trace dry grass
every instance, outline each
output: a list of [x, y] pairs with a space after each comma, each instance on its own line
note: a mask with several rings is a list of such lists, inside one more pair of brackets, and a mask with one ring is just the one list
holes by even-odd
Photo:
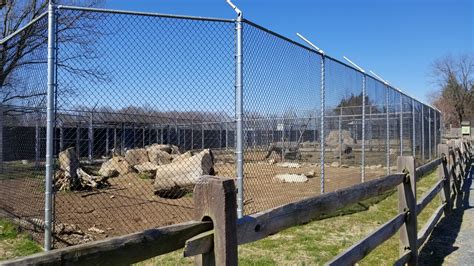
[[[252, 243], [239, 246], [239, 264], [244, 265], [318, 265], [323, 264], [361, 239], [397, 214], [397, 194], [392, 192], [375, 204], [373, 200], [360, 203], [341, 211], [338, 216], [328, 218], [288, 229], [262, 240]], [[360, 265], [391, 265], [398, 257], [398, 233], [376, 249], [360, 262]], [[140, 263], [140, 265], [161, 265], [192, 264], [192, 259], [182, 257], [182, 251], [178, 251]], [[431, 173], [420, 180], [417, 184], [417, 190], [418, 198], [437, 181], [436, 173]], [[435, 198], [418, 217], [420, 229], [440, 203], [440, 199]]]

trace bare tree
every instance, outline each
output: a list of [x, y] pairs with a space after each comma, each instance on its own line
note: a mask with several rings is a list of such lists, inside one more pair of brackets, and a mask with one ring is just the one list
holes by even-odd
[[431, 95], [431, 100], [434, 106], [441, 110], [444, 115], [443, 122], [447, 125], [460, 126], [461, 120], [474, 120], [474, 56], [471, 54], [464, 54], [456, 57], [452, 56], [445, 56], [435, 61], [432, 65], [433, 78], [435, 82], [439, 87], [439, 92]]
[[[26, 1], [6, 0], [0, 10], [1, 15], [0, 22], [0, 77], [0, 100], [2, 105], [13, 105], [38, 108], [44, 105], [45, 90], [43, 77], [38, 77], [39, 67], [45, 69], [47, 50], [47, 18], [46, 13], [48, 0], [32, 0]], [[72, 60], [85, 59], [92, 59], [97, 57], [93, 52], [94, 36], [100, 33], [94, 29], [93, 24], [100, 17], [97, 13], [78, 11], [72, 12], [61, 12], [57, 19], [57, 43], [74, 45], [74, 53], [70, 54], [65, 58], [58, 58], [57, 66], [75, 75], [92, 77], [98, 79], [103, 78], [103, 74], [97, 69], [83, 67], [79, 68], [68, 62]], [[57, 2], [64, 4], [94, 6], [98, 5], [99, 0], [66, 0]], [[3, 110], [8, 113], [13, 110]], [[25, 108], [22, 112], [29, 112]], [[31, 21], [35, 22], [28, 25]]]

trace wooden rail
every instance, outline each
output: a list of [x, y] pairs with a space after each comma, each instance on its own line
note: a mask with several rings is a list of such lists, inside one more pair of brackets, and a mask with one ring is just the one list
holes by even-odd
[[[120, 265], [134, 263], [180, 249], [184, 247], [184, 256], [196, 256], [195, 263], [201, 265], [237, 265], [237, 245], [254, 242], [293, 226], [300, 225], [333, 213], [345, 207], [381, 194], [397, 187], [399, 199], [399, 213], [372, 233], [331, 260], [327, 265], [354, 264], [361, 259], [400, 230], [400, 256], [395, 265], [417, 264], [418, 250], [426, 240], [441, 217], [450, 214], [453, 206], [459, 206], [461, 195], [461, 185], [471, 164], [471, 144], [457, 141], [448, 143], [438, 145], [439, 158], [416, 169], [414, 157], [399, 157], [397, 162], [399, 174], [397, 173], [333, 192], [313, 197], [236, 219], [236, 198], [234, 181], [230, 179], [206, 176], [196, 185], [194, 193], [195, 209], [195, 221], [161, 228], [147, 230], [137, 233], [103, 240], [38, 254], [5, 262], [4, 265], [23, 265], [36, 264], [47, 265], [70, 264], [88, 265], [93, 264]], [[417, 202], [416, 191], [416, 183], [422, 176], [438, 168], [439, 181], [430, 188]], [[421, 230], [417, 233], [417, 216], [440, 193], [442, 202]]]

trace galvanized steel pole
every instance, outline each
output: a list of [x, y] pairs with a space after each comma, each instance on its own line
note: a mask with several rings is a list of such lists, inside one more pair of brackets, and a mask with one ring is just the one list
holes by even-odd
[[236, 97], [235, 102], [236, 139], [236, 148], [235, 152], [236, 156], [237, 190], [237, 212], [238, 218], [243, 217], [244, 186], [243, 185], [244, 171], [243, 166], [244, 162], [243, 153], [243, 70], [242, 31], [242, 22], [243, 16], [242, 11], [235, 6], [230, 0], [226, 2], [233, 8], [237, 15], [236, 26], [236, 35], [235, 74], [236, 74], [235, 81], [235, 93]]
[[432, 156], [432, 147], [431, 128], [431, 108], [428, 108], [428, 141], [429, 139], [428, 146], [428, 150], [429, 154], [428, 155], [428, 159], [431, 160]]
[[365, 120], [366, 112], [365, 108], [366, 102], [366, 75], [367, 74], [363, 73], [362, 86], [362, 145], [361, 150], [362, 148], [361, 161], [361, 183], [365, 182], [365, 124], [366, 118]]
[[416, 126], [415, 119], [415, 101], [416, 100], [412, 99], [412, 156], [415, 157], [416, 155], [416, 141], [415, 124]]
[[338, 122], [338, 143], [340, 148], [339, 149], [339, 155], [338, 153], [339, 159], [339, 165], [342, 165], [342, 130], [342, 112], [343, 108], [342, 106], [338, 109], [340, 109], [340, 112]]
[[433, 149], [434, 147], [434, 153], [436, 156], [437, 152], [437, 131], [438, 127], [437, 118], [437, 112], [434, 110], [433, 109], [434, 115], [434, 127], [433, 131], [434, 135], [433, 138], [434, 144]]
[[325, 160], [325, 143], [324, 139], [325, 135], [325, 55], [321, 53], [321, 78], [320, 97], [321, 101], [320, 102], [321, 106], [320, 107], [321, 118], [320, 125], [320, 162], [321, 160], [320, 171], [321, 176], [320, 179], [320, 193], [324, 195], [325, 189], [325, 164], [324, 166]]
[[425, 141], [424, 120], [425, 120], [424, 113], [424, 105], [422, 105], [421, 112], [421, 118], [422, 116], [421, 123], [421, 135], [422, 141], [421, 139], [422, 147], [421, 145], [422, 155], [422, 161], [426, 160], [425, 159]]
[[400, 156], [403, 156], [403, 97], [404, 96], [400, 95], [400, 127], [399, 125], [400, 131]]
[[46, 161], [45, 168], [46, 166], [45, 187], [45, 208], [44, 213], [45, 219], [44, 248], [47, 252], [51, 249], [52, 241], [52, 197], [53, 189], [52, 185], [54, 161], [53, 158], [53, 138], [55, 114], [54, 108], [55, 98], [55, 91], [56, 83], [55, 85], [56, 51], [56, 44], [55, 9], [53, 1], [50, 1], [48, 5], [48, 49], [47, 66], [48, 64], [47, 73], [47, 114], [46, 137]]
[[390, 128], [389, 109], [389, 88], [387, 84], [386, 87], [385, 101], [386, 109], [386, 159], [387, 175], [391, 174], [390, 173]]

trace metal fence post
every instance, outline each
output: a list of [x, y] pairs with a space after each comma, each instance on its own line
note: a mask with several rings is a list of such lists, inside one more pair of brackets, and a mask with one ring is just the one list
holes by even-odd
[[191, 150], [195, 149], [194, 148], [194, 129], [193, 120], [191, 120]]
[[243, 184], [244, 172], [243, 165], [244, 161], [243, 154], [243, 86], [243, 46], [242, 25], [243, 15], [242, 11], [235, 6], [230, 0], [226, 2], [233, 8], [237, 15], [235, 32], [236, 30], [235, 39], [236, 37], [235, 48], [235, 109], [236, 131], [236, 146], [235, 150], [236, 158], [237, 190], [237, 215], [239, 219], [243, 216], [243, 203], [244, 199]]
[[236, 92], [236, 117], [237, 139], [236, 153], [237, 165], [237, 192], [238, 190], [237, 199], [237, 210], [238, 218], [242, 217], [244, 212], [243, 207], [244, 195], [243, 188], [244, 190], [243, 183], [244, 174], [243, 165], [244, 161], [243, 156], [243, 89], [243, 71], [242, 36], [242, 14], [239, 10], [237, 13], [238, 15], [236, 23]]
[[108, 156], [110, 147], [109, 146], [109, 128], [107, 124], [105, 129], [106, 137], [105, 138], [106, 142], [106, 154], [104, 155]]
[[93, 110], [90, 114], [88, 132], [88, 159], [90, 163], [92, 163], [93, 157], [93, 148], [94, 142], [93, 137], [94, 139], [93, 124]]
[[56, 53], [55, 48], [56, 50], [55, 13], [55, 9], [53, 1], [49, 1], [48, 8], [48, 53], [47, 62], [48, 66], [47, 73], [47, 116], [46, 139], [46, 161], [45, 168], [46, 166], [45, 187], [45, 202], [44, 219], [45, 223], [44, 242], [44, 249], [47, 251], [51, 250], [52, 240], [52, 183], [54, 167], [53, 152], [53, 141], [55, 113], [55, 83]]
[[433, 110], [434, 112], [434, 127], [435, 125], [434, 132], [434, 145], [433, 145], [435, 150], [434, 151], [434, 152], [437, 156], [438, 152], [438, 122], [437, 115], [435, 114], [439, 113]]
[[338, 121], [338, 143], [340, 148], [339, 149], [339, 165], [342, 165], [342, 130], [342, 112], [343, 108], [342, 106], [338, 109], [340, 109], [340, 113]]
[[64, 149], [64, 126], [62, 120], [59, 124], [60, 128], [59, 129], [59, 151], [63, 151]]
[[422, 105], [421, 112], [421, 118], [422, 116], [421, 123], [421, 133], [422, 141], [421, 139], [422, 144], [421, 148], [422, 152], [422, 161], [426, 160], [425, 159], [425, 140], [424, 123], [425, 118], [424, 115], [424, 105]]
[[366, 109], [366, 98], [366, 75], [367, 74], [363, 73], [362, 86], [362, 142], [361, 153], [362, 151], [361, 158], [361, 183], [365, 182], [365, 135]]
[[3, 173], [3, 160], [4, 162], [3, 155], [3, 137], [4, 119], [4, 110], [3, 105], [0, 101], [0, 173]]
[[205, 138], [204, 135], [205, 137], [204, 128], [204, 124], [202, 121], [201, 128], [201, 149], [204, 149], [205, 142]]
[[429, 108], [428, 111], [428, 147], [428, 159], [431, 160], [432, 156], [432, 149], [431, 144], [432, 146], [431, 129], [431, 108]]
[[38, 170], [40, 158], [40, 146], [41, 148], [40, 140], [41, 133], [40, 135], [40, 125], [41, 117], [39, 112], [38, 111], [34, 114], [36, 115], [35, 120], [35, 166]]
[[80, 123], [76, 124], [76, 153], [78, 158], [80, 158], [81, 153], [80, 152], [80, 135], [81, 137], [80, 130], [80, 124], [78, 124]]
[[413, 98], [412, 99], [412, 155], [415, 159], [416, 157], [416, 136], [415, 127], [416, 123], [415, 118], [415, 102]]
[[117, 152], [117, 127], [118, 126], [114, 125], [114, 134], [113, 145], [114, 153]]
[[386, 84], [385, 106], [386, 104], [386, 159], [387, 175], [391, 174], [390, 173], [390, 128], [389, 109], [389, 88]]
[[401, 94], [400, 99], [400, 127], [399, 125], [400, 131], [400, 137], [399, 135], [400, 143], [400, 156], [403, 156], [403, 98]]
[[320, 104], [321, 111], [320, 132], [321, 130], [320, 139], [320, 162], [321, 160], [320, 171], [321, 176], [320, 179], [320, 188], [321, 186], [320, 192], [322, 195], [325, 191], [325, 167], [324, 162], [325, 164], [325, 143], [324, 139], [325, 135], [325, 55], [321, 54], [321, 69], [320, 99], [321, 99]]

